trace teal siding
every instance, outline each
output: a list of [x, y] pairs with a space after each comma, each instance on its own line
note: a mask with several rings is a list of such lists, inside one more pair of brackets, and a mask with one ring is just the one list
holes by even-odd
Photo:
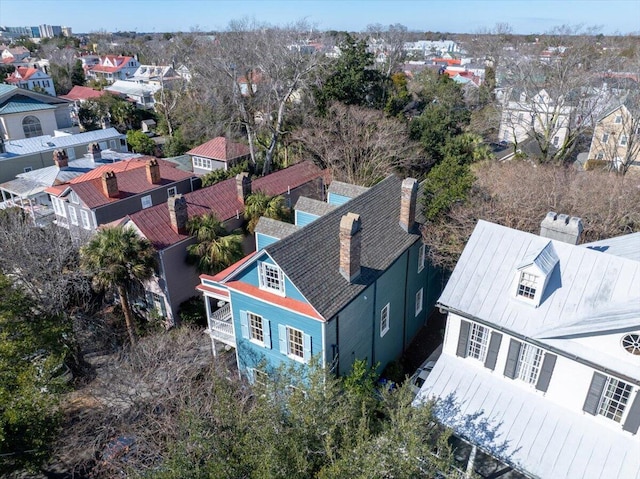
[[[439, 296], [440, 290], [430, 295], [429, 289], [431, 285], [430, 281], [432, 272], [429, 262], [425, 260], [425, 265], [421, 272], [418, 272], [419, 266], [419, 250], [422, 243], [419, 241], [408, 250], [409, 257], [408, 261], [407, 288], [407, 317], [404, 341], [406, 348], [417, 333], [421, 327], [425, 324], [428, 316], [435, 303], [435, 298]], [[422, 288], [423, 290], [423, 304], [422, 311], [416, 316], [415, 312], [416, 304], [416, 294]]]
[[[266, 253], [257, 255], [259, 256], [243, 271], [233, 279], [241, 281], [256, 287], [259, 287], [259, 274], [258, 270], [259, 266], [259, 262], [266, 262], [271, 264], [275, 264], [271, 258]], [[289, 279], [285, 277], [285, 296], [297, 300], [307, 302], [306, 300], [300, 292]]]
[[320, 217], [320, 216], [305, 212], [301, 211], [295, 211], [295, 225], [301, 227], [306, 225], [314, 221]]
[[272, 244], [278, 241], [278, 239], [261, 233], [256, 233], [255, 238], [256, 236], [256, 250], [258, 251], [263, 249], [271, 244]]
[[[280, 352], [279, 331], [281, 325], [299, 329], [305, 334], [310, 336], [310, 352], [312, 356], [325, 357], [322, 348], [322, 326], [321, 322], [265, 302], [231, 291], [231, 302], [237, 346], [238, 362], [239, 369], [246, 374], [248, 368], [260, 367], [269, 372], [283, 365], [303, 363], [291, 358]], [[244, 312], [250, 312], [259, 315], [269, 321], [270, 347], [265, 347], [242, 337], [243, 326], [241, 319]]]
[[341, 205], [345, 203], [351, 199], [352, 198], [350, 198], [346, 196], [340, 195], [330, 192], [329, 191], [328, 198], [328, 203], [334, 205]]

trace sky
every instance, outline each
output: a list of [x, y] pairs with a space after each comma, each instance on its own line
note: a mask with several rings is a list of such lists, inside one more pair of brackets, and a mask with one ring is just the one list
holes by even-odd
[[414, 31], [436, 31], [458, 33], [474, 33], [494, 27], [496, 23], [508, 23], [516, 34], [543, 33], [562, 25], [598, 26], [603, 34], [640, 32], [640, 0], [379, 0], [172, 0], [0, 0], [0, 26], [28, 26], [44, 24], [70, 26], [75, 34], [103, 30], [110, 31], [165, 32], [200, 30], [205, 31], [223, 31], [230, 21], [247, 17], [274, 25], [283, 25], [304, 19], [320, 30], [337, 30], [364, 31], [369, 24], [378, 23], [384, 25], [399, 23]]

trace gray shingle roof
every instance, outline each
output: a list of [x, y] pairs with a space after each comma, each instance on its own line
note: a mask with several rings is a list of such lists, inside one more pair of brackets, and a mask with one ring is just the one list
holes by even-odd
[[354, 198], [366, 192], [369, 188], [365, 187], [342, 182], [333, 180], [328, 188], [328, 192], [336, 194], [350, 198]]
[[255, 232], [274, 238], [282, 239], [298, 231], [299, 227], [293, 224], [280, 221], [265, 217], [260, 217], [260, 218], [255, 228]]
[[293, 208], [297, 211], [303, 212], [318, 216], [323, 216], [331, 211], [333, 211], [337, 206], [325, 202], [310, 198], [302, 196], [298, 200]]
[[[407, 233], [399, 226], [401, 178], [390, 176], [364, 193], [280, 241], [264, 248], [314, 308], [327, 320], [331, 318], [372, 283], [409, 247], [421, 239], [416, 227], [412, 233]], [[349, 212], [359, 214], [362, 222], [361, 253], [361, 276], [350, 283], [339, 273], [339, 226], [341, 217]]]

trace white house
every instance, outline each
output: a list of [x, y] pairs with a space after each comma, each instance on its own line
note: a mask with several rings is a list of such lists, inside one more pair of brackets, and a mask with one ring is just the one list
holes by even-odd
[[640, 249], [640, 232], [589, 244], [576, 245], [582, 228], [580, 219], [549, 213], [543, 222], [540, 236], [481, 221], [477, 225], [437, 304], [448, 316], [442, 353], [415, 401], [437, 398], [437, 415], [458, 436], [529, 477], [556, 479], [623, 479], [640, 477]]
[[35, 68], [17, 67], [15, 71], [10, 74], [6, 79], [6, 83], [25, 89], [44, 92], [52, 96], [56, 96], [54, 85], [52, 78], [42, 70]]

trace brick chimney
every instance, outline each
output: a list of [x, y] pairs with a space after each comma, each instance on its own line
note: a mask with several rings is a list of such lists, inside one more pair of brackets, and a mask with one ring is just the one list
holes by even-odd
[[62, 169], [68, 167], [68, 156], [64, 149], [56, 149], [53, 153], [53, 160], [56, 166], [60, 169]]
[[350, 282], [359, 277], [361, 269], [361, 220], [359, 215], [352, 213], [348, 213], [341, 218], [339, 235], [340, 245], [340, 261], [339, 266], [341, 275]]
[[411, 178], [407, 178], [402, 181], [401, 192], [400, 217], [399, 222], [400, 225], [405, 232], [410, 232], [413, 228], [415, 223], [416, 205], [418, 185], [417, 180]]
[[248, 173], [244, 172], [236, 175], [236, 180], [237, 196], [240, 202], [244, 203], [245, 199], [251, 194], [252, 190], [252, 183]]
[[179, 234], [187, 234], [187, 227], [188, 215], [186, 198], [181, 194], [179, 194], [168, 198], [168, 206], [171, 226], [174, 231]]
[[103, 173], [101, 178], [102, 180], [103, 193], [106, 197], [111, 198], [117, 198], [119, 193], [116, 175], [114, 171], [109, 171], [104, 173]]
[[98, 143], [92, 143], [88, 145], [88, 154], [89, 158], [93, 160], [94, 162], [101, 161], [102, 157], [101, 156], [101, 149]]
[[570, 217], [564, 214], [558, 214], [554, 212], [549, 212], [541, 223], [540, 236], [556, 240], [575, 245], [579, 242], [581, 234], [583, 230], [583, 226], [581, 218], [575, 217]]
[[155, 158], [148, 161], [146, 165], [146, 174], [148, 182], [152, 184], [160, 184], [161, 182], [160, 167], [157, 160]]

